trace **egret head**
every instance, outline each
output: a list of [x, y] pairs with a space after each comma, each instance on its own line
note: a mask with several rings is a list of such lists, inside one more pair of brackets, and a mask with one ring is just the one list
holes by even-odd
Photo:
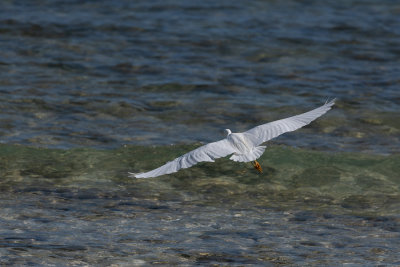
[[225, 129], [224, 131], [227, 136], [231, 134], [232, 133], [230, 129]]

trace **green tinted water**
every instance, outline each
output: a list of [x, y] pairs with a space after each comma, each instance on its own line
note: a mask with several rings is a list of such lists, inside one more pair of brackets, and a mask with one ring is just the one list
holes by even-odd
[[15, 145], [0, 145], [0, 191], [0, 260], [1, 264], [28, 265], [107, 265], [111, 264], [128, 265], [164, 264], [168, 265], [219, 264], [239, 265], [316, 264], [320, 265], [345, 264], [394, 263], [398, 262], [396, 249], [399, 245], [400, 219], [398, 214], [400, 200], [399, 155], [379, 156], [357, 153], [328, 153], [277, 146], [269, 147], [259, 161], [265, 170], [260, 176], [250, 164], [239, 164], [223, 158], [213, 163], [202, 163], [174, 174], [150, 179], [132, 179], [127, 177], [127, 172], [148, 170], [201, 145], [200, 144], [159, 147], [128, 146], [113, 150], [79, 149], [64, 150], [35, 148]]
[[400, 187], [400, 155], [383, 156], [355, 153], [328, 153], [277, 146], [268, 147], [266, 152], [259, 161], [263, 167], [264, 173], [259, 175], [250, 164], [232, 162], [226, 158], [217, 160], [216, 163], [201, 163], [189, 169], [185, 169], [175, 174], [143, 180], [131, 179], [126, 176], [128, 171], [138, 172], [153, 169], [201, 144], [150, 147], [138, 146], [128, 146], [113, 150], [77, 149], [65, 150], [35, 148], [12, 145], [1, 145], [0, 150], [2, 179], [1, 184], [2, 190], [19, 190], [40, 184], [46, 188], [64, 188], [93, 189], [104, 193], [115, 187], [129, 187], [132, 192], [142, 196], [144, 190], [146, 198], [156, 198], [160, 201], [173, 199], [183, 201], [188, 199], [199, 201], [213, 200], [218, 202], [222, 197], [225, 202], [234, 203], [248, 202], [275, 207], [288, 207], [302, 205], [307, 209], [336, 208], [340, 211], [347, 211], [364, 213], [369, 212], [387, 215], [397, 213]]

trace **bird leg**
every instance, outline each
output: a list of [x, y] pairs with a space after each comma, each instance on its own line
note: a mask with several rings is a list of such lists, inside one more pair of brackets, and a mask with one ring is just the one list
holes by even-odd
[[254, 160], [256, 161], [253, 161], [251, 162], [254, 167], [259, 173], [263, 173], [262, 168], [258, 161]]

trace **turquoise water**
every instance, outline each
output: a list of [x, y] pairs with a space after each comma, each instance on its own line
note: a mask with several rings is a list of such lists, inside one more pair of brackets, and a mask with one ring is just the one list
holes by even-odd
[[51, 191], [64, 190], [87, 190], [105, 194], [109, 193], [128, 190], [135, 196], [152, 199], [161, 198], [166, 201], [215, 201], [219, 202], [223, 197], [225, 203], [240, 204], [251, 203], [279, 208], [298, 208], [315, 210], [345, 213], [353, 213], [381, 215], [397, 215], [398, 208], [400, 155], [384, 156], [369, 155], [357, 153], [330, 153], [291, 148], [284, 146], [271, 146], [259, 160], [264, 170], [264, 174], [259, 174], [250, 163], [237, 163], [224, 158], [212, 163], [201, 163], [189, 169], [182, 170], [177, 173], [153, 179], [135, 179], [127, 178], [127, 172], [133, 170], [142, 171], [151, 169], [197, 147], [199, 145], [184, 145], [151, 147], [141, 146], [127, 146], [116, 150], [75, 149], [65, 150], [33, 148], [13, 145], [2, 145], [0, 149], [2, 178], [1, 188], [6, 192], [16, 192], [28, 190], [47, 190]]
[[[7, 0], [0, 4], [0, 265], [63, 266], [108, 266], [191, 265], [248, 266], [304, 265], [333, 266], [348, 264], [352, 266], [400, 265], [400, 174], [400, 96], [399, 92], [400, 40], [400, 5], [395, 1], [302, 1], [298, 0], [214, 1], [53, 1], [48, 0], [28, 1]], [[304, 112], [317, 107], [333, 96], [338, 99], [333, 109], [307, 127], [272, 140], [260, 161], [265, 173], [260, 176], [250, 164], [238, 164], [223, 158], [213, 163], [202, 163], [174, 174], [153, 179], [136, 180], [127, 177], [128, 172], [148, 171], [205, 143], [224, 138], [221, 130], [228, 128], [235, 132], [244, 131], [259, 124]]]

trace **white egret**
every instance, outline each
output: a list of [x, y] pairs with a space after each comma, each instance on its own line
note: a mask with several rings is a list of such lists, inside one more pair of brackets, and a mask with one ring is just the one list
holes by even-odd
[[264, 152], [267, 147], [260, 145], [265, 142], [274, 138], [286, 132], [290, 132], [298, 129], [308, 124], [317, 118], [329, 111], [334, 104], [335, 98], [321, 106], [308, 112], [287, 118], [260, 125], [242, 133], [233, 133], [228, 129], [225, 130], [227, 137], [219, 141], [204, 145], [177, 158], [156, 169], [142, 173], [129, 173], [130, 177], [141, 178], [146, 178], [155, 177], [176, 172], [183, 168], [188, 168], [200, 162], [214, 162], [215, 159], [231, 155], [230, 159], [239, 162], [252, 162], [253, 166], [261, 173], [262, 169], [257, 160]]

